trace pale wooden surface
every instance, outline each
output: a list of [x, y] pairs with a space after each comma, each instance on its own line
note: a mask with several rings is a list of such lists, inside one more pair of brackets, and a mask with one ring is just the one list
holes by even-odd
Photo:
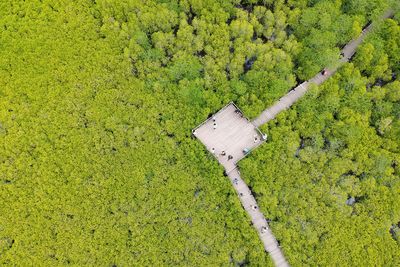
[[[358, 38], [351, 41], [341, 50], [342, 57], [340, 58], [340, 62], [338, 66], [332, 69], [324, 68], [328, 71], [326, 75], [322, 75], [322, 73], [317, 73], [314, 77], [307, 81], [299, 85], [293, 89], [270, 107], [263, 111], [257, 118], [253, 120], [253, 124], [257, 127], [259, 127], [264, 124], [273, 119], [281, 112], [287, 109], [305, 94], [309, 88], [309, 85], [312, 83], [319, 85], [321, 84], [334, 74], [340, 66], [349, 61], [355, 53], [357, 48], [362, 42], [365, 38], [368, 33], [372, 31], [373, 27], [371, 26], [374, 24], [370, 24], [369, 26], [364, 29]], [[394, 15], [393, 11], [388, 11], [380, 18], [385, 19]]]
[[[269, 228], [268, 224], [260, 210], [254, 197], [246, 184], [241, 178], [236, 163], [245, 156], [243, 153], [243, 148], [254, 149], [261, 144], [261, 136], [258, 127], [275, 118], [278, 113], [287, 109], [307, 92], [310, 83], [321, 84], [335, 73], [338, 67], [351, 59], [355, 52], [357, 47], [364, 39], [367, 33], [371, 32], [372, 24], [362, 31], [360, 37], [348, 43], [342, 50], [341, 64], [337, 67], [328, 71], [325, 76], [320, 73], [316, 74], [313, 78], [297, 86], [284, 96], [272, 106], [263, 111], [252, 123], [234, 111], [238, 108], [232, 103], [228, 105], [220, 111], [214, 115], [217, 126], [214, 130], [213, 123], [213, 118], [210, 118], [193, 131], [193, 133], [217, 159], [224, 167], [233, 186], [237, 193], [242, 205], [250, 217], [253, 225], [263, 243], [265, 249], [270, 255], [276, 266], [283, 267], [289, 266], [275, 238]], [[381, 18], [387, 18], [393, 15], [393, 12], [389, 11]], [[228, 155], [233, 155], [233, 160], [228, 160]], [[225, 156], [219, 155], [223, 151], [227, 152]], [[256, 135], [259, 142], [253, 142]]]
[[[252, 223], [258, 234], [263, 244], [265, 249], [271, 256], [276, 266], [283, 267], [289, 266], [284, 257], [280, 249], [276, 240], [268, 226], [268, 224], [259, 208], [255, 199], [245, 182], [241, 178], [236, 163], [245, 156], [243, 149], [254, 149], [262, 143], [262, 136], [258, 129], [247, 119], [241, 113], [233, 103], [230, 103], [215, 114], [195, 129], [193, 130], [193, 134], [204, 144], [209, 152], [212, 153], [224, 168], [238, 195], [242, 205], [251, 218]], [[233, 159], [228, 160], [228, 155], [232, 155]], [[225, 156], [220, 155], [222, 151], [225, 151]], [[214, 129], [214, 121], [217, 125]], [[257, 137], [257, 141], [255, 143], [255, 137]]]
[[[260, 133], [254, 125], [240, 113], [236, 113], [237, 108], [232, 102], [218, 112], [212, 117], [206, 121], [193, 131], [193, 133], [206, 147], [209, 152], [213, 154], [220, 163], [226, 170], [228, 172], [236, 167], [236, 163], [246, 155], [242, 152], [246, 148], [251, 150], [258, 146], [262, 141], [262, 137]], [[215, 130], [213, 118], [215, 118], [215, 122], [217, 126]], [[222, 151], [225, 151], [226, 155], [224, 156], [221, 155]], [[228, 160], [229, 154], [234, 158]], [[255, 136], [257, 140], [255, 143]]]
[[263, 244], [265, 249], [270, 255], [276, 266], [281, 267], [285, 267], [289, 266], [274, 236], [269, 228], [268, 224], [264, 216], [260, 210], [256, 201], [247, 185], [242, 179], [237, 167], [228, 173], [228, 176], [233, 186], [237, 193], [242, 205], [250, 217], [252, 222], [253, 227], [255, 228]]

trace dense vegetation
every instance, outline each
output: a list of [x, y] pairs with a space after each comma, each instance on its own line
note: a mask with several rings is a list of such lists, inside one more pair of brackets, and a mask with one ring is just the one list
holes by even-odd
[[[307, 79], [326, 65], [334, 64], [339, 55], [339, 47], [361, 32], [362, 25], [382, 14], [390, 3], [376, 0], [340, 1], [246, 1], [230, 0], [99, 1], [34, 0], [0, 2], [0, 230], [0, 264], [5, 265], [149, 266], [272, 265], [220, 166], [205, 152], [201, 144], [190, 137], [190, 130], [212, 113], [232, 99], [252, 118], [300, 81]], [[398, 15], [392, 20], [387, 20], [370, 41], [362, 47], [353, 64], [348, 64], [330, 81], [268, 126], [271, 141], [243, 163], [245, 174], [256, 193], [264, 212], [273, 220], [272, 226], [292, 264], [328, 264], [334, 259], [346, 262], [396, 265], [398, 261], [399, 209], [399, 32]], [[347, 197], [355, 197], [354, 206], [345, 206]]]
[[271, 221], [271, 226], [293, 266], [307, 265], [320, 266], [400, 266], [400, 81], [399, 77], [400, 49], [400, 28], [399, 21], [388, 19], [360, 48], [354, 60], [354, 64], [347, 64], [332, 78], [318, 88], [314, 88], [309, 94], [292, 109], [268, 124], [266, 129], [270, 137], [269, 141], [241, 164], [244, 175], [255, 193], [260, 206], [265, 214]]

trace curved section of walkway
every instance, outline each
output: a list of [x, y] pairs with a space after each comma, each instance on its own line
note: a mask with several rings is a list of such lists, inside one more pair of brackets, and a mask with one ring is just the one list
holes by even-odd
[[290, 266], [285, 259], [277, 241], [269, 228], [268, 224], [263, 214], [259, 209], [256, 201], [250, 190], [247, 185], [240, 176], [240, 173], [237, 167], [231, 171], [227, 174], [230, 180], [237, 193], [242, 205], [251, 218], [252, 224], [256, 230], [258, 234], [260, 239], [263, 243], [265, 249], [270, 255], [274, 262], [276, 266], [281, 267], [285, 267]]
[[[309, 88], [309, 85], [312, 83], [319, 85], [321, 84], [334, 74], [340, 66], [349, 61], [355, 53], [357, 48], [362, 42], [365, 38], [368, 33], [372, 31], [372, 23], [370, 25], [364, 28], [362, 32], [358, 38], [349, 42], [341, 51], [341, 57], [338, 66], [330, 69], [326, 68], [327, 72], [324, 76], [321, 72], [317, 74], [308, 81], [304, 82], [293, 89], [270, 107], [263, 111], [253, 122], [256, 127], [260, 127], [262, 125], [275, 118], [277, 114], [287, 109], [305, 94]], [[385, 19], [394, 15], [393, 11], [389, 10], [380, 19]]]

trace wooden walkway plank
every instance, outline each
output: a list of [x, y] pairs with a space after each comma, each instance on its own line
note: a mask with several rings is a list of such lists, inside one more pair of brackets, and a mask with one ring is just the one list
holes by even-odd
[[[306, 93], [311, 83], [318, 85], [322, 84], [325, 81], [330, 77], [335, 74], [338, 68], [351, 59], [355, 53], [357, 48], [363, 41], [368, 33], [372, 31], [373, 27], [372, 22], [369, 26], [364, 29], [358, 38], [351, 41], [341, 50], [342, 58], [341, 56], [339, 66], [331, 69], [325, 68], [327, 72], [324, 76], [321, 72], [317, 74], [309, 80], [300, 84], [293, 89], [283, 97], [270, 107], [263, 111], [257, 118], [253, 120], [253, 124], [257, 127], [259, 127], [264, 124], [273, 119], [281, 112], [287, 109], [292, 105]], [[393, 11], [389, 10], [380, 19], [385, 19], [394, 15]]]
[[285, 267], [289, 266], [282, 253], [275, 238], [270, 230], [267, 222], [264, 216], [258, 207], [257, 203], [255, 199], [252, 195], [250, 190], [242, 179], [237, 167], [228, 173], [228, 177], [229, 177], [231, 181], [237, 181], [237, 183], [232, 182], [233, 185], [238, 195], [242, 205], [250, 217], [254, 227], [258, 234], [260, 239], [262, 242], [266, 251], [270, 253], [270, 255], [276, 266], [281, 267]]
[[[334, 74], [341, 65], [349, 61], [355, 53], [357, 47], [361, 44], [365, 37], [372, 29], [372, 24], [363, 30], [362, 34], [356, 39], [348, 43], [342, 50], [342, 55], [339, 66], [329, 70], [326, 67], [327, 73], [324, 75], [321, 73], [316, 74], [313, 78], [298, 85], [284, 96], [272, 106], [266, 109], [252, 122], [245, 118], [240, 110], [232, 103], [229, 104], [193, 130], [193, 135], [197, 137], [224, 167], [225, 171], [238, 195], [242, 205], [251, 219], [253, 225], [256, 230], [265, 249], [270, 255], [276, 266], [281, 267], [289, 266], [276, 239], [272, 233], [264, 216], [260, 210], [256, 201], [251, 191], [241, 177], [237, 166], [237, 162], [247, 155], [250, 150], [255, 149], [264, 142], [265, 136], [259, 131], [258, 127], [273, 119], [281, 112], [289, 108], [306, 93], [311, 83], [319, 85], [325, 81]], [[393, 16], [393, 11], [388, 11], [381, 17], [384, 19]]]

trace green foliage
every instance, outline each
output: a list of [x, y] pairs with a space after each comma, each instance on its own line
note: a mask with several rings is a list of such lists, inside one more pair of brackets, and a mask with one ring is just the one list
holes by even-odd
[[[304, 99], [294, 106], [292, 111], [279, 115], [276, 121], [271, 121], [266, 130], [269, 134], [269, 142], [254, 152], [252, 156], [241, 162], [242, 172], [256, 194], [259, 204], [267, 218], [272, 219], [271, 226], [292, 266], [367, 266], [371, 265], [388, 266], [396, 266], [400, 264], [398, 223], [400, 219], [400, 189], [398, 164], [400, 159], [398, 139], [400, 141], [399, 120], [399, 81], [396, 74], [399, 63], [391, 60], [382, 61], [377, 58], [388, 54], [390, 49], [386, 44], [392, 42], [392, 34], [385, 34], [389, 24], [395, 32], [400, 23], [388, 19], [358, 51], [354, 64], [347, 64], [331, 79], [318, 88], [313, 88]], [[347, 202], [352, 197], [356, 203]]]
[[[189, 138], [191, 128], [205, 118], [211, 110], [203, 107], [217, 98], [212, 95], [205, 100], [204, 62], [196, 53], [204, 48], [204, 38], [195, 35], [193, 26], [179, 22], [180, 11], [167, 4], [99, 1], [63, 2], [51, 4], [46, 1], [31, 1], [27, 3], [2, 2], [0, 10], [1, 45], [0, 58], [0, 200], [0, 265], [43, 266], [75, 265], [80, 266], [189, 266], [232, 265], [243, 262], [270, 266], [271, 262], [252, 228], [229, 183], [222, 175], [222, 169], [204, 153], [201, 144]], [[183, 26], [174, 34], [178, 24]]]
[[[218, 0], [96, 1], [32, 1], [4, 1], [0, 3], [0, 250], [0, 265], [33, 266], [268, 266], [272, 265], [223, 171], [197, 140], [191, 138], [191, 129], [232, 99], [250, 116], [254, 117], [296, 84], [337, 59], [340, 46], [359, 33], [363, 24], [386, 6], [380, 1], [259, 1]], [[322, 88], [314, 88], [305, 101], [277, 118], [277, 124], [268, 126], [272, 143], [256, 152], [257, 160], [244, 162], [246, 177], [252, 177], [252, 186], [259, 194], [260, 205], [273, 221], [272, 225], [292, 265], [330, 265], [332, 259], [342, 259], [350, 255], [348, 262], [396, 266], [398, 246], [389, 235], [388, 227], [399, 217], [397, 200], [399, 167], [399, 82], [392, 80], [399, 76], [399, 27], [396, 17], [392, 20], [386, 20], [373, 38], [359, 50], [354, 66], [349, 64]], [[344, 204], [348, 194], [362, 199], [351, 208]], [[362, 236], [359, 245], [349, 252], [347, 246]], [[388, 260], [382, 260], [381, 247], [387, 246]], [[337, 227], [342, 224], [346, 226], [343, 234]]]

